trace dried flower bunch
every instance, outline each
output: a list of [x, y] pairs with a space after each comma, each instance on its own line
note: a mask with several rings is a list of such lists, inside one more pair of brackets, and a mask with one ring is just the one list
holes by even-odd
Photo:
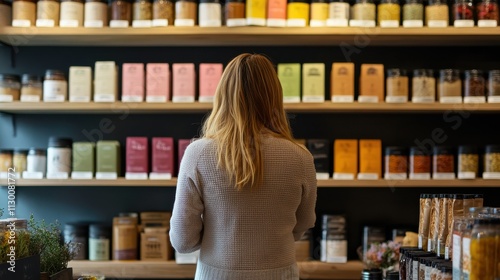
[[400, 243], [389, 241], [390, 242], [376, 243], [372, 243], [366, 253], [365, 260], [365, 264], [369, 269], [374, 268], [385, 269], [393, 267], [399, 262], [399, 255]]

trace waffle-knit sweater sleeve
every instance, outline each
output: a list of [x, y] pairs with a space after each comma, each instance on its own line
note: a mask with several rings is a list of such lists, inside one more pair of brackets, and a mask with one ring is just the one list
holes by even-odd
[[315, 209], [316, 202], [317, 196], [317, 184], [316, 173], [313, 158], [309, 157], [307, 160], [303, 161], [304, 166], [303, 171], [304, 169], [302, 188], [302, 198], [300, 203], [296, 212], [296, 216], [297, 222], [295, 227], [293, 230], [293, 234], [296, 242], [300, 239], [307, 230], [314, 227], [316, 218]]

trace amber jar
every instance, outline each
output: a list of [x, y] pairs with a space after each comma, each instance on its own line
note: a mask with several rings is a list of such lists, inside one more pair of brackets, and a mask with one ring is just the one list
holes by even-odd
[[183, 26], [196, 25], [198, 15], [198, 11], [197, 2], [192, 0], [177, 0], [175, 4], [175, 25], [178, 26]]
[[7, 26], [11, 25], [12, 19], [12, 3], [5, 0], [0, 0], [0, 26]]
[[[175, 5], [173, 1], [174, 0], [154, 0], [153, 4], [153, 25], [157, 26], [168, 25], [173, 25], [174, 23], [174, 18], [175, 14], [174, 11]], [[160, 22], [166, 20], [165, 24], [155, 24], [154, 22]]]
[[433, 154], [433, 179], [455, 179], [455, 161], [454, 152], [451, 147], [443, 146], [435, 146]]
[[12, 25], [15, 26], [27, 27], [28, 26], [34, 26], [36, 19], [36, 0], [13, 0], [12, 7]]
[[409, 175], [410, 179], [430, 179], [431, 169], [431, 160], [430, 153], [423, 149], [419, 147], [411, 147], [410, 152], [410, 168]]
[[52, 25], [51, 23], [49, 27], [52, 26], [58, 26], [59, 24], [60, 8], [60, 4], [59, 0], [39, 0], [37, 3], [37, 26], [47, 26], [44, 24], [40, 24], [42, 20], [43, 21], [52, 21]]
[[407, 179], [408, 162], [407, 150], [403, 147], [387, 147], [385, 150], [385, 179]]
[[151, 0], [135, 0], [135, 1], [133, 5], [133, 20], [152, 20], [152, 4]]
[[[132, 18], [132, 3], [128, 0], [112, 0], [109, 4], [110, 14], [110, 20], [113, 21], [124, 21], [122, 22], [128, 21], [127, 26], [130, 25]], [[113, 22], [109, 23], [113, 26]]]
[[229, 0], [225, 2], [224, 11], [224, 21], [226, 25], [230, 26], [241, 25], [235, 23], [241, 22], [243, 26], [247, 22], [243, 20], [245, 19], [245, 0]]
[[0, 173], [3, 172], [8, 172], [10, 167], [11, 169], [13, 166], [13, 151], [11, 150], [5, 149], [1, 149], [0, 152]]
[[18, 75], [6, 74], [0, 74], [0, 100], [3, 101], [14, 101], [19, 100], [20, 96], [20, 78]]

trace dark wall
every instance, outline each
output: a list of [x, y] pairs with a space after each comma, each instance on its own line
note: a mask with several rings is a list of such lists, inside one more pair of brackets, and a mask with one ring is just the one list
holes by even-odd
[[[375, 138], [382, 139], [384, 146], [391, 145], [409, 146], [429, 139], [435, 129], [442, 129], [446, 136], [445, 145], [474, 144], [481, 146], [492, 143], [500, 143], [500, 134], [498, 130], [499, 115], [470, 112], [448, 112], [431, 114], [317, 114], [311, 113], [289, 114], [294, 134], [298, 138], [323, 138], [331, 140], [338, 138]], [[323, 62], [327, 64], [327, 78], [332, 63], [349, 60], [338, 46], [325, 47], [90, 47], [19, 47], [16, 57], [17, 67], [11, 69], [9, 48], [0, 48], [0, 73], [30, 73], [43, 74], [45, 69], [59, 69], [68, 71], [69, 66], [92, 65], [99, 60], [114, 60], [120, 65], [125, 62], [192, 62], [197, 64], [203, 62], [221, 62], [225, 64], [233, 57], [242, 52], [266, 53], [275, 63], [288, 62]], [[171, 136], [177, 139], [196, 136], [204, 117], [202, 113], [190, 114], [124, 115], [28, 115], [0, 116], [0, 148], [29, 147], [33, 146], [45, 148], [49, 136], [68, 136], [76, 140], [117, 139], [123, 146], [126, 136]], [[18, 217], [27, 217], [33, 212], [37, 219], [58, 220], [62, 223], [74, 221], [95, 221], [110, 222], [112, 217], [119, 212], [159, 210], [172, 210], [175, 188], [125, 187], [25, 187], [17, 189]], [[448, 192], [485, 193], [487, 205], [500, 205], [500, 196], [497, 188], [485, 189], [472, 187], [464, 189], [378, 188], [320, 188], [317, 206], [318, 221], [314, 237], [319, 238], [320, 215], [327, 213], [347, 214], [349, 242], [349, 258], [356, 258], [355, 248], [360, 245], [362, 225], [404, 226], [416, 230], [418, 223], [418, 195], [423, 192]], [[349, 57], [355, 64], [358, 72], [360, 63], [383, 63], [387, 68], [396, 67], [409, 69], [422, 68], [477, 68], [485, 70], [499, 68], [500, 54], [495, 47], [384, 47], [366, 46]], [[103, 118], [109, 118], [115, 128], [111, 133], [100, 135], [95, 132]], [[6, 207], [6, 189], [2, 188], [0, 195], [0, 207]]]

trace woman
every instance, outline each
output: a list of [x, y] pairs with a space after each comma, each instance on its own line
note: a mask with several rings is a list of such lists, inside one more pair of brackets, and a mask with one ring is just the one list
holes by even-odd
[[202, 138], [190, 144], [186, 150], [180, 168], [176, 196], [171, 223], [170, 236], [173, 247], [180, 253], [189, 253], [201, 248], [195, 279], [221, 280], [228, 279], [234, 280], [247, 279], [252, 280], [299, 279], [295, 256], [294, 241], [299, 240], [306, 230], [314, 226], [315, 219], [316, 187], [315, 169], [312, 156], [307, 150], [293, 141], [282, 100], [282, 89], [271, 61], [260, 55], [242, 54], [231, 61], [226, 68], [216, 91], [213, 109], [202, 130]]

